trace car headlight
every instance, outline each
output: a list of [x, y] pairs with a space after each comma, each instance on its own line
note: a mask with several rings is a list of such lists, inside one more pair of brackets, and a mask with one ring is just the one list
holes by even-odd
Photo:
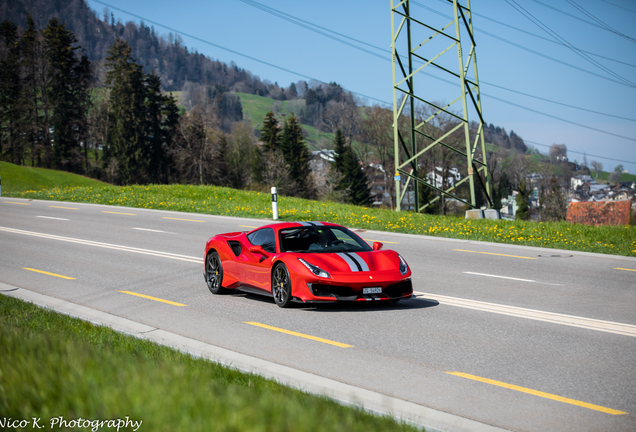
[[304, 265], [315, 275], [319, 277], [326, 278], [330, 278], [330, 274], [326, 271], [316, 266], [309, 263], [303, 259], [299, 258], [298, 258], [300, 262]]
[[402, 256], [398, 254], [400, 260], [400, 264], [399, 269], [402, 275], [403, 275], [407, 274], [409, 269], [408, 266], [406, 262]]

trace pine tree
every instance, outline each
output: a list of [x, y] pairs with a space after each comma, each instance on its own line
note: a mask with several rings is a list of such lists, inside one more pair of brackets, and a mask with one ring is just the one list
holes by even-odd
[[516, 219], [521, 220], [525, 220], [529, 219], [529, 206], [528, 199], [531, 192], [527, 189], [525, 181], [522, 181], [518, 188], [518, 194], [516, 198], [516, 202], [518, 207], [516, 213]]
[[166, 183], [169, 179], [169, 170], [171, 163], [169, 150], [172, 145], [179, 117], [179, 112], [174, 97], [161, 94], [161, 81], [159, 76], [152, 73], [145, 77], [145, 109], [146, 113], [145, 134], [148, 143], [144, 148], [143, 157], [147, 162], [147, 176], [150, 181], [156, 183]]
[[291, 177], [298, 185], [300, 195], [308, 199], [312, 189], [309, 178], [310, 170], [309, 163], [310, 157], [310, 153], [304, 141], [302, 130], [299, 121], [292, 113], [284, 125], [280, 145], [280, 149], [286, 161], [290, 167], [290, 173]]
[[44, 141], [46, 135], [43, 130], [44, 129], [43, 120], [40, 112], [46, 109], [41, 102], [41, 78], [39, 65], [42, 61], [42, 44], [32, 16], [27, 11], [27, 28], [24, 33], [21, 40], [22, 52], [22, 67], [24, 83], [24, 91], [23, 95], [26, 109], [24, 115], [24, 129], [27, 135], [30, 146], [29, 152], [31, 159], [31, 165], [41, 165], [41, 152], [45, 145]]
[[217, 151], [215, 157], [216, 166], [217, 170], [216, 175], [216, 184], [223, 186], [227, 186], [229, 183], [229, 175], [227, 158], [228, 156], [228, 142], [227, 138], [224, 133], [220, 138]]
[[418, 188], [419, 198], [419, 202], [421, 206], [428, 204], [428, 206], [424, 208], [423, 212], [427, 214], [439, 214], [441, 211], [441, 206], [442, 202], [441, 198], [433, 202], [436, 196], [433, 189], [421, 183], [417, 182]]
[[8, 147], [6, 151], [0, 138], [0, 157], [5, 153], [10, 153], [10, 160], [15, 164], [22, 165], [23, 157], [23, 146], [20, 128], [23, 107], [21, 99], [23, 82], [21, 76], [20, 60], [21, 56], [21, 45], [19, 41], [18, 29], [14, 23], [6, 20], [0, 24], [0, 38], [6, 47], [6, 58], [0, 62], [0, 125], [5, 132], [1, 133], [8, 138]]
[[348, 152], [348, 158], [347, 171], [349, 172], [350, 180], [350, 185], [349, 202], [354, 205], [367, 206], [370, 201], [370, 191], [366, 174], [359, 161], [349, 145]]
[[368, 205], [370, 200], [370, 190], [368, 186], [368, 181], [365, 173], [350, 145], [347, 145], [342, 132], [339, 128], [336, 132], [334, 140], [334, 149], [336, 153], [334, 164], [334, 169], [341, 174], [341, 179], [336, 189], [342, 192], [346, 202], [357, 205]]
[[541, 201], [543, 205], [542, 204], [541, 221], [562, 221], [566, 219], [568, 205], [567, 204], [567, 198], [559, 184], [557, 178], [553, 176], [549, 181], [547, 193], [542, 193]]
[[346, 143], [342, 132], [339, 128], [335, 133], [334, 142], [334, 148], [335, 154], [333, 167], [342, 174], [345, 174], [344, 169], [344, 161], [346, 149]]
[[106, 83], [112, 87], [110, 99], [110, 106], [109, 119], [111, 124], [109, 128], [109, 143], [104, 159], [104, 163], [108, 164], [111, 156], [116, 159], [118, 168], [116, 175], [121, 184], [130, 184], [134, 182], [143, 182], [146, 169], [146, 163], [143, 158], [145, 151], [145, 100], [144, 77], [141, 68], [132, 56], [130, 46], [124, 41], [118, 38], [108, 51], [106, 65], [111, 69], [107, 74]]
[[279, 147], [280, 143], [280, 127], [279, 123], [275, 117], [275, 114], [270, 110], [266, 115], [263, 121], [263, 125], [261, 129], [261, 139], [263, 152], [271, 151], [275, 151]]
[[53, 167], [77, 173], [83, 172], [81, 148], [81, 143], [86, 141], [88, 97], [88, 88], [91, 78], [90, 63], [85, 56], [77, 58], [74, 52], [80, 48], [72, 46], [78, 41], [70, 30], [56, 18], [52, 18], [43, 33], [47, 58], [49, 65], [49, 77], [46, 92], [53, 108], [51, 119], [53, 130]]

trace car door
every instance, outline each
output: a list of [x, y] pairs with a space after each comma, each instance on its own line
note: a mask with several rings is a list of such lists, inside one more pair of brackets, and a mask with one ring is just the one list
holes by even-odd
[[270, 292], [271, 290], [271, 262], [268, 258], [276, 252], [275, 231], [271, 228], [264, 228], [252, 232], [247, 236], [249, 243], [254, 246], [261, 246], [264, 252], [252, 252], [248, 249], [245, 253], [246, 259], [241, 266], [241, 278], [242, 282], [256, 288]]

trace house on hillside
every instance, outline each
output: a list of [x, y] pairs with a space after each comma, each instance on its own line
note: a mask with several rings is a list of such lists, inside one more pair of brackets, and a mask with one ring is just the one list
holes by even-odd
[[458, 169], [453, 167], [453, 168], [448, 169], [445, 183], [444, 181], [444, 173], [442, 167], [435, 167], [435, 170], [427, 174], [426, 177], [427, 182], [439, 188], [445, 186], [449, 187], [454, 185], [461, 180], [461, 175]]
[[370, 190], [371, 204], [374, 207], [392, 207], [392, 199], [389, 192], [388, 181], [393, 181], [393, 179], [388, 179], [387, 174], [383, 166], [378, 163], [371, 163], [365, 169]]
[[597, 184], [596, 180], [594, 179], [589, 175], [576, 175], [578, 176], [573, 176], [571, 179], [571, 189], [576, 191], [577, 189], [581, 187], [586, 183], [593, 184]]
[[325, 190], [328, 186], [329, 167], [334, 161], [335, 154], [334, 150], [323, 149], [321, 150], [311, 152], [310, 165], [311, 171], [313, 172], [317, 187], [321, 190]]

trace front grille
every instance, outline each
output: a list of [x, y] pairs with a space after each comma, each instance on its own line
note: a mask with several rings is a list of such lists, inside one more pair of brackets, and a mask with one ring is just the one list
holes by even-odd
[[345, 297], [354, 296], [360, 293], [359, 292], [355, 292], [352, 288], [344, 286], [337, 286], [321, 284], [309, 284], [313, 294], [317, 296], [336, 297]]
[[[322, 284], [308, 284], [312, 292], [315, 296], [328, 297], [337, 297], [335, 298], [357, 296], [362, 294], [361, 289], [357, 290], [353, 290], [351, 287], [343, 286], [337, 286]], [[391, 298], [401, 298], [404, 294], [408, 294], [412, 293], [412, 284], [410, 279], [405, 281], [391, 285], [383, 289], [383, 294]]]
[[391, 298], [398, 298], [403, 296], [403, 294], [407, 294], [412, 293], [413, 289], [412, 288], [412, 284], [411, 280], [407, 280], [397, 284], [391, 285], [384, 289], [383, 292], [386, 295]]

